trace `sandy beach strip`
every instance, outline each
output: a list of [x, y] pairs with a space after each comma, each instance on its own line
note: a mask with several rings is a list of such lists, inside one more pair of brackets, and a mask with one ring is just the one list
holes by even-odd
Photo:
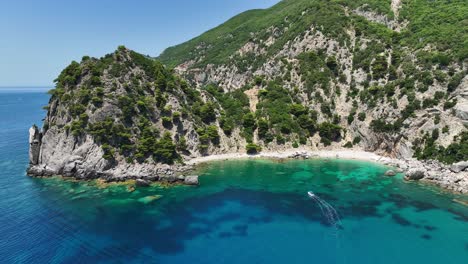
[[391, 161], [393, 159], [386, 157], [380, 156], [374, 153], [364, 151], [360, 150], [350, 150], [346, 149], [342, 150], [329, 150], [313, 151], [305, 149], [291, 149], [291, 150], [268, 152], [264, 152], [254, 155], [250, 155], [246, 153], [234, 153], [220, 154], [194, 158], [190, 160], [186, 161], [186, 164], [193, 165], [214, 161], [244, 159], [266, 158], [279, 159], [289, 158], [295, 155], [299, 155], [308, 156], [311, 158], [334, 158], [354, 160], [358, 160], [375, 162], [384, 163]]

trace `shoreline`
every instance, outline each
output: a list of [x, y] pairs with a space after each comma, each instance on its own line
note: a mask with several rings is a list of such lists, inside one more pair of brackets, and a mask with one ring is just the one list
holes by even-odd
[[182, 164], [172, 165], [134, 164], [124, 164], [106, 171], [96, 171], [90, 168], [86, 169], [84, 174], [75, 170], [53, 169], [45, 164], [35, 165], [30, 165], [27, 172], [28, 175], [38, 177], [58, 175], [75, 178], [79, 180], [102, 179], [109, 182], [131, 180], [137, 180], [141, 186], [146, 186], [151, 182], [159, 181], [173, 183], [177, 182], [189, 185], [198, 185], [198, 176], [192, 174], [196, 169], [196, 165], [217, 161], [249, 159], [334, 159], [355, 160], [377, 163], [389, 167], [385, 175], [391, 177], [401, 173], [406, 181], [419, 181], [436, 185], [447, 190], [463, 194], [468, 194], [468, 163], [458, 171], [454, 169], [454, 165], [450, 166], [433, 160], [420, 161], [413, 158], [409, 159], [402, 159], [386, 157], [375, 153], [356, 149], [312, 150], [305, 148], [299, 148], [280, 151], [261, 152], [257, 154], [237, 153], [214, 154], [209, 156], [195, 157], [186, 161]]
[[218, 154], [201, 157], [197, 157], [185, 162], [186, 165], [193, 166], [216, 161], [237, 160], [246, 159], [334, 159], [355, 160], [378, 163], [382, 165], [391, 167], [388, 171], [392, 171], [392, 175], [386, 175], [391, 177], [399, 173], [404, 174], [404, 181], [418, 181], [435, 185], [441, 188], [457, 193], [468, 194], [468, 167], [459, 171], [455, 171], [452, 166], [446, 165], [437, 161], [429, 160], [421, 161], [413, 158], [407, 159], [392, 158], [379, 155], [375, 153], [361, 150], [346, 149], [330, 150], [311, 150], [300, 148], [298, 149], [292, 149], [281, 151], [274, 151], [255, 154], [239, 153], [234, 153]]
[[331, 158], [351, 160], [357, 160], [373, 162], [389, 165], [390, 164], [384, 164], [396, 160], [391, 158], [378, 155], [374, 153], [360, 150], [326, 150], [312, 151], [305, 149], [294, 149], [292, 150], [280, 151], [262, 152], [257, 154], [237, 153], [218, 154], [194, 158], [185, 162], [188, 165], [197, 165], [210, 162], [227, 160], [248, 159], [264, 158], [271, 159], [290, 159], [305, 158], [310, 159], [317, 158], [315, 159], [325, 158], [323, 159]]

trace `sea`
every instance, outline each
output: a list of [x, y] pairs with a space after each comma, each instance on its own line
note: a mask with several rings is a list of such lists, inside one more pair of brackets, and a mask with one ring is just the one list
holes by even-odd
[[383, 263], [434, 263], [455, 264], [468, 263], [468, 207], [459, 201], [468, 201], [468, 196], [450, 193], [434, 186], [402, 181], [402, 175], [391, 177], [383, 176], [388, 167], [368, 162], [335, 159], [287, 160], [250, 159], [212, 162], [199, 166], [200, 187], [157, 184], [150, 187], [135, 188], [130, 184], [106, 184], [98, 181], [80, 182], [58, 177], [46, 178], [29, 178], [25, 173], [28, 163], [28, 129], [33, 124], [41, 125], [49, 98], [46, 89], [0, 88], [0, 263], [270, 263]]

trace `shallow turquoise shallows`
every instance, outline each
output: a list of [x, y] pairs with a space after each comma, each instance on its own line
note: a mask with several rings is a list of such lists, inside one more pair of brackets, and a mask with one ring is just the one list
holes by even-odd
[[[447, 193], [435, 187], [401, 181], [401, 175], [391, 178], [382, 175], [388, 168], [374, 163], [340, 160], [279, 161], [265, 160], [245, 160], [214, 162], [200, 167], [200, 187], [178, 186], [167, 188], [160, 186], [133, 189], [128, 185], [104, 186], [98, 182], [74, 182], [57, 178], [37, 179], [26, 177], [28, 128], [33, 123], [40, 123], [45, 114], [41, 107], [47, 104], [48, 97], [44, 92], [7, 91], [0, 94], [0, 263], [327, 263], [432, 263], [455, 264], [468, 263], [468, 207], [453, 200], [467, 201], [468, 197]], [[307, 191], [312, 191], [316, 197], [309, 197]]]

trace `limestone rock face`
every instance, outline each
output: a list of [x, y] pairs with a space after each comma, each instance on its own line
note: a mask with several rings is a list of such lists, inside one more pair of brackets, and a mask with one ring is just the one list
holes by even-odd
[[463, 120], [464, 123], [468, 125], [468, 100], [463, 99], [462, 101], [457, 103], [458, 104], [454, 107], [455, 113], [456, 111], [456, 116], [462, 120]]
[[39, 164], [39, 160], [41, 145], [42, 135], [37, 126], [33, 125], [29, 130], [29, 162], [31, 165], [35, 165]]

